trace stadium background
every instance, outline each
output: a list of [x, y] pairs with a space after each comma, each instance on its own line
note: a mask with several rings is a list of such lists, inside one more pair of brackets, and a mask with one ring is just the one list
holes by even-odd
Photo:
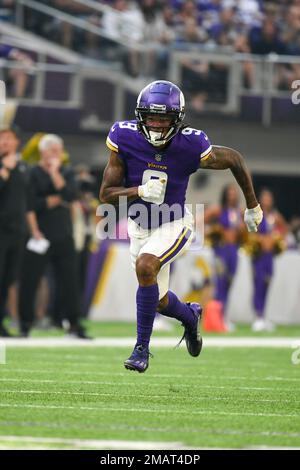
[[[227, 0], [169, 1], [144, 0], [137, 2], [121, 0], [104, 1], [60, 0], [3, 0], [0, 4], [0, 78], [7, 83], [7, 101], [0, 111], [1, 126], [16, 128], [21, 138], [20, 150], [25, 161], [33, 165], [38, 161], [37, 144], [40, 133], [56, 133], [64, 139], [68, 161], [74, 168], [79, 179], [91, 186], [96, 199], [108, 153], [105, 143], [107, 133], [114, 120], [133, 119], [136, 97], [141, 88], [154, 79], [168, 79], [180, 85], [187, 99], [187, 122], [196, 128], [204, 129], [213, 143], [236, 148], [245, 156], [257, 191], [267, 186], [273, 192], [277, 207], [290, 225], [284, 237], [285, 250], [276, 257], [276, 270], [270, 285], [265, 314], [276, 325], [300, 324], [300, 216], [299, 211], [300, 189], [299, 142], [300, 104], [293, 103], [292, 96], [297, 90], [293, 84], [300, 76], [300, 1]], [[98, 242], [93, 234], [90, 239], [81, 280], [85, 313], [93, 319], [104, 323], [87, 323], [96, 336], [129, 336], [134, 335], [133, 324], [123, 325], [122, 321], [133, 322], [135, 281], [129, 265], [128, 244], [119, 242]], [[206, 247], [205, 254], [190, 254], [175, 267], [172, 281], [183, 298], [190, 296], [214, 298], [214, 262], [210, 249]], [[233, 283], [227, 315], [229, 322], [250, 324], [253, 320], [251, 263], [248, 255], [242, 252], [240, 268]], [[191, 179], [187, 201], [191, 203], [203, 203], [208, 206], [218, 203], [222, 190], [232, 179], [230, 173], [201, 171]], [[235, 426], [246, 433], [231, 441], [225, 431], [219, 440], [179, 437], [180, 442], [193, 446], [299, 445], [299, 427], [294, 424], [294, 437], [289, 436], [273, 441], [269, 436], [248, 438], [243, 417]], [[25, 373], [17, 383], [14, 397], [12, 384], [1, 383], [12, 407], [26, 404], [26, 397], [19, 403], [18, 384], [27, 378], [26, 369], [42, 368], [41, 361], [50, 372], [60, 352], [50, 351], [48, 359], [36, 360], [35, 355], [24, 349]], [[297, 391], [288, 380], [295, 374], [294, 385], [297, 379], [297, 368], [288, 371], [277, 350], [276, 356], [286, 388], [280, 391], [292, 398], [286, 408], [294, 420]], [[47, 317], [50, 308], [41, 292], [41, 304], [37, 306], [38, 328], [33, 335], [39, 338], [48, 338], [62, 333], [52, 332]], [[8, 435], [53, 436], [37, 425], [36, 433], [16, 432], [19, 422], [26, 422], [25, 416], [13, 415], [12, 431]], [[82, 431], [81, 438], [121, 436], [121, 431], [109, 431], [109, 424], [104, 430]], [[265, 367], [255, 371], [262, 381], [271, 375], [271, 351], [265, 349]], [[249, 379], [245, 349], [241, 349], [242, 354], [238, 368], [241, 380]], [[15, 294], [12, 290], [8, 308], [11, 317], [9, 325], [14, 327], [17, 320]], [[273, 335], [299, 336], [297, 325], [284, 330], [279, 327]], [[79, 216], [74, 221], [74, 232], [82, 246], [82, 221]], [[287, 426], [288, 412], [275, 418], [282, 433]], [[252, 334], [250, 328], [241, 326], [228, 337]], [[216, 348], [214, 368], [220, 368], [222, 351]], [[16, 364], [20, 359], [21, 350], [12, 348], [11, 355]], [[231, 349], [223, 363], [225, 369], [235, 356]], [[98, 372], [95, 352], [92, 362], [91, 378]], [[178, 330], [174, 326], [172, 331], [157, 335], [176, 335]], [[230, 388], [233, 380], [229, 375], [224, 384]], [[184, 376], [184, 357], [180, 357], [181, 372]], [[210, 374], [209, 363], [205, 363], [204, 374]], [[164, 434], [157, 432], [158, 440], [166, 441]], [[157, 373], [167, 374], [168, 368], [162, 367]], [[68, 371], [68, 360], [62, 352], [65, 367]], [[91, 200], [91, 215], [97, 203]], [[259, 349], [253, 353], [259, 364]], [[2, 445], [8, 445], [2, 433]], [[211, 421], [206, 428], [215, 429]], [[73, 359], [79, 353], [72, 349]], [[249, 413], [257, 411], [254, 404]], [[25, 446], [23, 440], [14, 444]], [[92, 219], [93, 228], [98, 220]], [[212, 290], [205, 291], [208, 283]], [[82, 377], [85, 369], [83, 358]], [[115, 294], [117, 284], [119, 295]]]

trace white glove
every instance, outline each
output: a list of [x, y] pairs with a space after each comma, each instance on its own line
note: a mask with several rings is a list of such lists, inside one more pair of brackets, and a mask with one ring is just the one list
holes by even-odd
[[259, 204], [254, 208], [250, 209], [247, 208], [244, 213], [244, 221], [247, 227], [249, 233], [250, 232], [257, 232], [257, 229], [261, 222], [263, 218], [263, 212]]
[[164, 184], [161, 180], [155, 179], [150, 179], [146, 184], [138, 186], [138, 193], [139, 197], [144, 198], [150, 198], [154, 200], [159, 199], [161, 196], [163, 192], [164, 188]]

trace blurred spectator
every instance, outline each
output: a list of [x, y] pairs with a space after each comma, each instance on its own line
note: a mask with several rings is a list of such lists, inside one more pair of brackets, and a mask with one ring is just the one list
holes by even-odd
[[[29, 180], [29, 194], [27, 219], [32, 237], [35, 241], [35, 247], [26, 247], [20, 281], [19, 312], [21, 328], [21, 335], [27, 337], [33, 324], [35, 296], [39, 283], [47, 265], [50, 261], [54, 268], [56, 284], [60, 286], [61, 293], [63, 297], [64, 312], [70, 324], [70, 333], [78, 337], [87, 338], [84, 329], [80, 326], [79, 321], [81, 316], [79, 300], [79, 285], [73, 235], [72, 237], [71, 203], [78, 198], [77, 186], [72, 171], [62, 166], [63, 141], [56, 135], [47, 134], [39, 141], [39, 148], [41, 155], [40, 164], [32, 168]], [[45, 244], [45, 239], [50, 242], [50, 246], [39, 250], [41, 243]]]
[[17, 65], [23, 67], [13, 68], [8, 68], [7, 74], [7, 78], [5, 77], [8, 89], [10, 95], [17, 98], [21, 98], [25, 96], [27, 88], [29, 77], [28, 72], [28, 68], [33, 65], [33, 61], [29, 54], [26, 53], [17, 48], [4, 44], [0, 44], [0, 58], [7, 59], [16, 63]]
[[[52, 0], [53, 7], [57, 8], [65, 13], [69, 14], [76, 17], [83, 9], [85, 9], [83, 5], [71, 0]], [[63, 21], [59, 22], [60, 40], [61, 44], [65, 47], [72, 48], [74, 39], [74, 29], [73, 25], [67, 22]]]
[[237, 36], [238, 32], [238, 27], [236, 23], [236, 17], [235, 12], [233, 8], [227, 8], [221, 10], [217, 22], [213, 23], [209, 31], [210, 35], [218, 45], [223, 46], [231, 46], [234, 42]]
[[26, 211], [27, 176], [25, 164], [20, 162], [17, 150], [19, 143], [18, 137], [14, 131], [10, 129], [5, 129], [0, 131], [0, 336], [11, 336], [2, 323], [5, 316], [9, 289], [13, 286], [18, 279], [21, 259], [25, 241], [26, 229], [25, 215]]
[[[285, 53], [289, 55], [293, 55], [297, 56], [300, 55], [300, 2], [293, 2], [293, 4], [287, 9], [284, 17], [284, 21], [281, 22], [281, 38], [285, 48]], [[279, 89], [287, 90], [291, 89], [291, 84], [300, 77], [300, 64], [287, 64], [278, 66], [278, 74], [276, 78], [275, 86]]]
[[300, 249], [300, 217], [296, 216], [294, 216], [290, 222], [290, 229], [288, 241], [289, 247]]
[[[92, 25], [103, 29], [104, 37], [74, 26], [67, 21], [60, 21], [42, 13], [27, 9], [30, 13], [26, 13], [27, 28], [67, 47], [96, 60], [105, 60], [116, 64], [133, 77], [152, 77], [167, 78], [170, 52], [174, 50], [201, 50], [234, 53], [250, 53], [265, 55], [272, 53], [300, 55], [300, 0], [185, 0], [141, 0], [137, 2], [132, 0], [98, 0], [99, 4], [105, 5], [106, 9], [102, 12], [74, 0], [41, 0], [45, 5], [49, 5], [65, 13], [86, 21], [87, 26]], [[228, 68], [222, 64], [209, 65], [198, 61], [190, 61], [186, 58], [183, 73], [188, 84], [188, 91], [193, 96], [194, 108], [201, 110], [205, 100], [226, 101], [226, 87]], [[300, 69], [298, 65], [275, 66], [275, 76], [274, 86], [280, 89], [289, 89], [292, 81], [299, 77]], [[261, 89], [259, 66], [249, 61], [242, 64], [244, 87], [252, 89]], [[18, 87], [20, 97], [27, 86], [21, 83], [27, 77], [24, 72]], [[215, 100], [213, 96], [212, 86], [220, 86]], [[139, 52], [139, 46], [143, 46], [143, 50]]]
[[210, 100], [214, 102], [222, 103], [226, 101], [228, 73], [226, 65], [216, 63], [212, 64], [198, 60], [182, 59], [183, 72], [182, 77], [183, 88], [186, 90], [187, 97], [191, 102], [191, 109], [196, 112], [202, 112], [206, 101]]
[[5, 21], [12, 22], [14, 18], [14, 12], [16, 1], [14, 0], [1, 0], [0, 3], [0, 19], [1, 21]]
[[143, 40], [145, 44], [150, 44], [152, 47], [145, 51], [139, 54], [140, 59], [139, 69], [142, 70], [142, 75], [149, 77], [150, 76], [155, 76], [156, 72], [161, 78], [166, 72], [167, 63], [163, 63], [164, 60], [168, 61], [168, 56], [167, 52], [170, 42], [175, 39], [175, 33], [171, 30], [170, 25], [173, 25], [174, 18], [168, 9], [165, 9], [162, 14], [157, 0], [141, 0], [139, 4], [143, 17]]
[[176, 44], [177, 46], [181, 44], [183, 45], [188, 43], [188, 45], [195, 44], [199, 44], [205, 42], [208, 36], [205, 30], [198, 25], [196, 18], [187, 18], [184, 23], [180, 28], [181, 29], [177, 28]]
[[85, 285], [87, 266], [89, 256], [91, 248], [94, 247], [97, 242], [96, 233], [96, 212], [99, 202], [95, 197], [96, 187], [96, 182], [94, 177], [90, 172], [89, 168], [83, 164], [75, 166], [75, 175], [79, 190], [79, 200], [74, 203], [72, 208], [73, 218], [73, 228], [75, 247], [77, 253], [79, 273], [81, 300], [81, 305], [83, 305], [83, 297]]
[[144, 34], [143, 30], [144, 26], [143, 16], [141, 10], [133, 3], [126, 0], [115, 0], [112, 6], [113, 8], [111, 11], [105, 12], [102, 18], [102, 23], [105, 33], [107, 33], [111, 39], [116, 39], [122, 41], [134, 41], [138, 42], [143, 40]]
[[196, 5], [196, 3], [192, 0], [188, 0], [184, 2], [183, 2], [177, 15], [176, 16], [176, 24], [177, 24], [179, 28], [180, 26], [185, 24], [187, 20], [195, 19], [197, 24], [200, 24], [201, 20], [201, 17]]
[[300, 3], [298, 6], [294, 5], [290, 6], [287, 11], [282, 24], [282, 39], [285, 45], [287, 54], [294, 55], [300, 55]]
[[223, 189], [219, 206], [211, 207], [206, 210], [204, 218], [206, 224], [210, 224], [207, 234], [214, 251], [216, 266], [215, 293], [215, 299], [221, 303], [221, 308], [224, 318], [230, 288], [237, 269], [238, 259], [238, 252], [243, 228], [242, 215], [240, 205], [238, 187], [234, 184], [229, 184]]
[[140, 74], [139, 54], [133, 49], [129, 49], [120, 45], [120, 41], [124, 43], [128, 46], [132, 43], [138, 43], [143, 42], [144, 34], [144, 21], [142, 13], [138, 7], [127, 0], [115, 0], [112, 10], [104, 13], [103, 15], [101, 24], [106, 34], [113, 40], [119, 41], [119, 43], [104, 42], [104, 47], [112, 50], [113, 54], [119, 56], [123, 61], [125, 69], [130, 75], [136, 76]]
[[[245, 61], [242, 63], [243, 73], [244, 71], [243, 80], [243, 84], [245, 88], [254, 88], [255, 84], [255, 70], [253, 62], [249, 61]], [[239, 53], [243, 53], [250, 54], [250, 46], [247, 38], [245, 35], [241, 34], [236, 37], [234, 45], [235, 51], [235, 52]]]
[[[38, 132], [33, 135], [25, 144], [21, 152], [22, 159], [29, 165], [34, 165], [39, 163], [41, 156], [39, 148], [39, 144], [42, 138], [44, 137], [45, 133]], [[63, 165], [70, 165], [70, 156], [66, 149], [63, 149], [61, 159]]]
[[284, 241], [287, 231], [287, 225], [283, 217], [275, 207], [274, 198], [272, 192], [267, 189], [263, 189], [260, 193], [259, 197], [259, 201], [264, 214], [263, 220], [258, 229], [257, 234], [253, 233], [248, 235], [249, 240], [250, 252], [252, 256], [252, 261], [254, 285], [254, 291], [253, 302], [256, 315], [256, 319], [252, 326], [253, 331], [273, 330], [273, 325], [264, 319], [264, 315], [268, 289], [273, 275], [274, 265], [274, 256], [280, 252], [285, 248]]
[[282, 54], [286, 54], [286, 47], [280, 37], [279, 31], [275, 24], [269, 19], [268, 19], [263, 22], [262, 28], [253, 28], [250, 33], [250, 44], [251, 52], [254, 54], [264, 55], [272, 53]]
[[174, 10], [169, 6], [167, 5], [163, 7], [161, 16], [159, 16], [160, 20], [159, 26], [160, 30], [157, 38], [159, 41], [161, 47], [157, 49], [156, 60], [156, 65], [155, 76], [158, 76], [162, 79], [167, 79], [167, 74], [169, 65], [169, 61], [170, 51], [175, 41], [176, 35], [174, 25], [175, 19]]
[[228, 8], [236, 10], [237, 19], [239, 23], [252, 26], [260, 23], [262, 16], [261, 8], [260, 7], [262, 3], [261, 0], [223, 0], [222, 4], [223, 8]]
[[209, 82], [209, 65], [207, 62], [203, 62], [198, 60], [181, 59], [182, 71], [182, 85], [185, 91], [187, 99], [191, 102], [191, 109], [197, 112], [203, 111], [204, 105], [208, 98]]

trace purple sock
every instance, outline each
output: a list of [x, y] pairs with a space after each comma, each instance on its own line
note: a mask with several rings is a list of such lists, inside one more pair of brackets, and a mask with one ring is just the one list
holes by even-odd
[[180, 321], [185, 325], [193, 324], [195, 318], [192, 311], [190, 307], [184, 303], [180, 301], [174, 293], [168, 290], [168, 305], [166, 309], [160, 312], [162, 315], [174, 318]]
[[150, 286], [145, 287], [139, 286], [136, 297], [137, 309], [137, 344], [141, 344], [144, 346], [148, 347], [149, 345], [151, 335], [156, 312], [159, 299], [159, 293], [158, 286], [159, 285], [155, 284]]

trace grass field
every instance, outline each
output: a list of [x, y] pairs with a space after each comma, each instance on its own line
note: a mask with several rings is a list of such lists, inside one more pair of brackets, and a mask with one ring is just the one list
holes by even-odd
[[[131, 337], [135, 335], [136, 327], [135, 323], [125, 322], [120, 323], [104, 322], [99, 322], [85, 321], [85, 325], [89, 333], [94, 337]], [[253, 333], [248, 325], [237, 325], [235, 332], [219, 333], [205, 333], [205, 336], [212, 337], [237, 337], [241, 336], [270, 337], [281, 337], [285, 336], [290, 337], [296, 337], [300, 339], [300, 326], [277, 326], [274, 332], [262, 332]], [[169, 319], [172, 325], [172, 329], [168, 332], [155, 331], [153, 336], [168, 336], [172, 337], [176, 336], [181, 337], [183, 331], [181, 326], [176, 320]], [[33, 337], [63, 336], [63, 332], [59, 329], [43, 330], [34, 329], [31, 335]]]
[[[123, 369], [123, 362], [131, 352], [130, 348], [112, 347], [70, 347], [53, 348], [7, 347], [7, 365], [0, 365], [0, 448], [122, 448], [138, 447], [143, 448], [203, 448], [300, 447], [300, 365], [293, 365], [291, 360], [292, 348], [233, 348], [229, 347], [204, 347], [200, 358], [191, 358], [184, 348], [151, 348], [154, 356], [147, 372], [142, 375]], [[128, 337], [134, 334], [134, 325], [117, 325], [94, 326], [94, 334], [99, 327], [103, 336], [119, 337], [126, 332]], [[300, 329], [287, 328], [278, 330], [281, 336], [296, 336]], [[233, 336], [249, 333], [246, 327], [242, 327]]]

